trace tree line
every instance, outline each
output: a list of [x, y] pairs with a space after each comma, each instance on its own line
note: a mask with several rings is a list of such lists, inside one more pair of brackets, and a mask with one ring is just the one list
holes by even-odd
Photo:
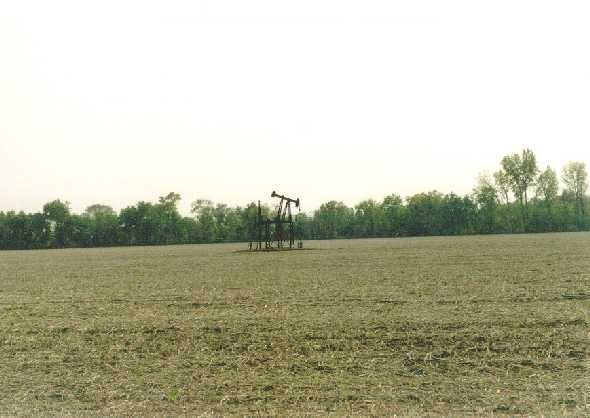
[[[415, 194], [404, 199], [396, 194], [387, 195], [381, 202], [372, 199], [364, 200], [352, 208], [339, 201], [327, 201], [311, 214], [301, 213], [296, 215], [297, 229], [301, 231], [304, 239], [319, 239], [477, 234], [567, 231], [584, 231], [590, 229], [590, 223], [587, 170], [583, 162], [569, 162], [561, 171], [562, 189], [557, 172], [549, 166], [540, 171], [533, 151], [526, 149], [520, 153], [506, 156], [501, 161], [499, 170], [492, 174], [480, 173], [472, 193], [468, 195], [444, 194], [434, 191]], [[0, 212], [0, 249], [29, 249], [173, 244], [248, 241], [258, 206], [253, 202], [243, 207], [231, 207], [202, 199], [194, 201], [191, 208], [192, 216], [181, 216], [177, 208], [181, 195], [170, 193], [154, 203], [142, 201], [117, 213], [108, 205], [96, 204], [89, 207], [81, 214], [72, 213], [68, 203], [58, 200], [46, 203], [41, 212], [29, 214], [15, 211]], [[265, 216], [272, 216], [273, 208], [264, 205]]]

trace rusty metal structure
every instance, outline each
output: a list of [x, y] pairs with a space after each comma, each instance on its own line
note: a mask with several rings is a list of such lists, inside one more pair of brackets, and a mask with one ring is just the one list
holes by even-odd
[[250, 228], [250, 233], [249, 250], [254, 251], [264, 251], [288, 249], [301, 249], [303, 246], [300, 231], [297, 230], [294, 218], [292, 212], [292, 204], [298, 209], [300, 209], [300, 198], [294, 199], [278, 194], [273, 190], [271, 197], [280, 199], [274, 218], [264, 218], [259, 200], [254, 223]]

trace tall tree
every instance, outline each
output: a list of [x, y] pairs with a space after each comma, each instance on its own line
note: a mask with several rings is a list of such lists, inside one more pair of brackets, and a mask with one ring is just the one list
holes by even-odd
[[173, 192], [171, 192], [165, 196], [160, 197], [159, 200], [159, 204], [161, 204], [167, 207], [176, 209], [177, 204], [181, 199], [181, 198], [180, 194]]
[[441, 235], [443, 228], [443, 223], [441, 207], [443, 200], [443, 195], [435, 190], [428, 193], [419, 193], [407, 198], [407, 207], [406, 228], [409, 234], [421, 236], [430, 235]]
[[60, 200], [56, 200], [51, 202], [46, 203], [43, 208], [43, 213], [46, 219], [50, 221], [52, 224], [51, 228], [53, 245], [60, 247], [64, 247], [68, 246], [71, 239], [73, 224], [69, 222], [70, 212], [69, 202], [63, 202]]
[[491, 233], [495, 232], [498, 198], [498, 193], [492, 182], [491, 177], [486, 173], [481, 173], [478, 177], [476, 186], [473, 191], [475, 201], [479, 210], [478, 213], [478, 228], [480, 233]]
[[372, 199], [368, 199], [361, 202], [355, 206], [355, 213], [354, 218], [355, 228], [354, 226], [355, 236], [370, 237], [376, 237], [382, 235], [384, 223], [383, 209], [379, 203]]
[[50, 244], [50, 227], [44, 214], [40, 213], [35, 213], [31, 215], [31, 219], [32, 241], [28, 248], [34, 248], [38, 249], [43, 248], [47, 248]]
[[501, 162], [504, 171], [508, 177], [511, 188], [520, 205], [522, 217], [523, 228], [526, 230], [527, 226], [528, 212], [528, 191], [534, 184], [538, 171], [535, 154], [529, 149], [524, 149], [521, 154], [515, 154], [504, 157]]
[[536, 198], [534, 203], [533, 212], [532, 230], [536, 232], [545, 232], [555, 230], [557, 226], [554, 220], [554, 208], [557, 203], [559, 185], [556, 172], [551, 167], [547, 166], [547, 168], [538, 175], [536, 182]]
[[321, 205], [319, 209], [314, 212], [313, 223], [314, 234], [316, 238], [327, 239], [346, 237], [352, 236], [352, 229], [354, 217], [354, 210], [346, 206], [343, 202], [330, 201]]
[[509, 204], [510, 181], [508, 176], [504, 170], [500, 170], [496, 172], [495, 171], [494, 175], [494, 181], [497, 191], [502, 198], [504, 204]]
[[510, 180], [508, 176], [504, 170], [499, 170], [493, 174], [494, 182], [498, 197], [498, 202], [502, 204], [496, 209], [497, 227], [495, 232], [512, 232], [517, 228], [516, 224], [515, 219], [520, 218], [520, 215], [514, 213], [514, 208], [510, 200], [510, 193], [511, 189]]
[[70, 206], [69, 202], [63, 202], [59, 199], [46, 203], [43, 207], [43, 213], [48, 220], [55, 222], [59, 224], [63, 224], [70, 215]]
[[214, 203], [210, 200], [206, 199], [197, 199], [191, 203], [191, 211], [197, 218], [201, 212], [202, 209], [205, 208], [213, 207]]
[[[119, 245], [123, 241], [122, 236], [123, 234], [121, 226], [119, 223], [119, 218], [111, 206], [101, 204], [94, 204], [87, 207], [83, 215], [87, 220], [87, 227], [89, 235], [88, 242], [88, 246], [96, 246], [98, 247]], [[84, 222], [79, 222], [80, 229], [84, 226]]]
[[152, 215], [156, 220], [157, 228], [156, 226], [157, 234], [156, 242], [169, 244], [183, 241], [183, 237], [181, 226], [182, 224], [182, 218], [179, 213], [177, 207], [178, 202], [181, 200], [181, 196], [177, 193], [172, 192], [167, 195], [159, 198], [159, 203], [153, 206], [152, 211]]
[[549, 208], [558, 196], [558, 190], [559, 186], [556, 172], [551, 167], [547, 166], [545, 170], [539, 174], [536, 184], [537, 185], [536, 190], [538, 197], [542, 197], [545, 201]]
[[578, 223], [579, 226], [583, 226], [585, 211], [585, 197], [588, 186], [588, 174], [586, 170], [585, 162], [571, 161], [563, 168], [562, 179], [565, 184], [567, 191], [575, 197], [576, 204]]
[[113, 208], [107, 205], [99, 204], [94, 204], [92, 205], [87, 207], [85, 211], [86, 215], [92, 218], [94, 218], [99, 215], [115, 215]]
[[474, 206], [472, 201], [467, 197], [462, 198], [454, 193], [444, 195], [440, 207], [441, 233], [445, 235], [457, 235], [469, 233], [471, 232], [472, 228], [471, 222], [473, 217], [472, 212]]
[[400, 236], [402, 233], [402, 225], [404, 214], [404, 209], [402, 198], [396, 194], [393, 194], [386, 196], [381, 204], [385, 219], [386, 236]]
[[215, 209], [214, 204], [211, 200], [205, 199], [196, 199], [191, 206], [191, 211], [195, 216], [198, 227], [198, 236], [200, 242], [214, 241], [219, 239], [219, 228], [217, 224], [217, 218], [215, 215]]

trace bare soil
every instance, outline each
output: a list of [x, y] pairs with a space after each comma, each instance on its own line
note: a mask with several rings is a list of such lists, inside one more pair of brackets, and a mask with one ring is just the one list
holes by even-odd
[[555, 415], [588, 416], [590, 412], [590, 378], [588, 361], [590, 306], [590, 233], [305, 242], [309, 251], [244, 253], [245, 244], [9, 252], [0, 252], [0, 415], [84, 416], [191, 415], [406, 415], [435, 416]]

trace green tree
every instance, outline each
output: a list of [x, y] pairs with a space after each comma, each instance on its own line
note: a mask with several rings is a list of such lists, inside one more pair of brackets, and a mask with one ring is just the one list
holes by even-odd
[[440, 206], [441, 234], [446, 235], [457, 235], [471, 233], [472, 229], [471, 221], [473, 217], [472, 213], [474, 212], [475, 206], [468, 196], [463, 198], [453, 193], [445, 195], [442, 199]]
[[239, 208], [235, 209], [229, 207], [225, 204], [217, 204], [212, 209], [214, 220], [216, 226], [217, 240], [222, 241], [233, 241], [237, 240], [241, 229], [242, 220], [239, 213]]
[[498, 194], [497, 190], [488, 174], [482, 172], [478, 177], [476, 186], [473, 191], [473, 193], [478, 210], [478, 229], [480, 233], [491, 233], [496, 232], [496, 224], [498, 200]]
[[391, 194], [386, 196], [381, 204], [384, 218], [385, 236], [394, 237], [401, 236], [403, 233], [402, 227], [405, 214], [405, 209], [402, 198], [396, 194]]
[[346, 206], [343, 202], [334, 201], [330, 201], [321, 205], [319, 209], [314, 212], [313, 221], [313, 233], [314, 237], [322, 239], [329, 239], [347, 237], [352, 236], [352, 229], [354, 214], [354, 210]]
[[119, 224], [119, 218], [115, 212], [110, 206], [99, 204], [93, 204], [86, 209], [82, 216], [88, 220], [89, 238], [90, 242], [89, 246], [94, 246], [98, 247], [119, 245], [123, 241], [122, 236], [122, 229]]
[[545, 170], [538, 175], [536, 185], [536, 192], [538, 197], [542, 197], [546, 201], [547, 206], [551, 206], [556, 199], [558, 195], [559, 184], [556, 172], [551, 167], [547, 166]]
[[441, 235], [442, 231], [441, 205], [443, 199], [443, 195], [435, 190], [428, 193], [419, 193], [407, 198], [407, 210], [406, 225], [409, 235], [419, 236], [432, 235]]
[[504, 170], [500, 170], [494, 173], [494, 179], [495, 187], [499, 196], [501, 199], [502, 203], [507, 204], [510, 202], [509, 196], [510, 188], [510, 180], [508, 176]]
[[113, 208], [107, 205], [99, 204], [94, 204], [92, 205], [87, 207], [84, 214], [90, 218], [94, 218], [101, 215], [108, 215], [112, 216], [115, 215], [115, 210], [114, 212]]
[[527, 230], [528, 210], [528, 191], [534, 184], [538, 171], [535, 154], [529, 149], [524, 149], [520, 155], [516, 154], [505, 156], [502, 160], [502, 167], [508, 178], [509, 183], [514, 194], [520, 205], [521, 211], [523, 229]]
[[191, 212], [194, 214], [198, 217], [198, 216], [200, 212], [203, 208], [213, 207], [214, 203], [210, 200], [206, 199], [196, 199], [198, 200], [193, 201], [191, 205]]
[[588, 186], [588, 175], [585, 163], [576, 161], [571, 161], [563, 168], [562, 179], [566, 187], [567, 192], [571, 194], [575, 199], [577, 216], [577, 223], [579, 228], [584, 228], [585, 207], [585, 197]]
[[193, 202], [191, 206], [191, 211], [195, 216], [199, 233], [198, 232], [199, 242], [212, 242], [219, 239], [219, 235], [217, 221], [214, 204], [211, 200], [203, 199], [198, 199]]
[[177, 203], [181, 200], [181, 196], [177, 193], [172, 192], [167, 195], [159, 198], [158, 204], [153, 205], [149, 214], [153, 221], [155, 237], [153, 237], [152, 242], [160, 244], [169, 244], [183, 242], [183, 239], [186, 239], [182, 232], [182, 218], [177, 209]]
[[358, 237], [375, 237], [384, 235], [384, 230], [385, 220], [382, 206], [376, 201], [372, 199], [368, 199], [361, 202], [355, 206], [354, 219], [354, 234]]
[[127, 207], [120, 212], [119, 219], [120, 225], [124, 232], [125, 240], [131, 245], [153, 245], [159, 243], [159, 219], [154, 214], [154, 204], [147, 202], [141, 201], [135, 206]]
[[295, 224], [295, 233], [297, 238], [306, 239], [310, 239], [314, 236], [312, 235], [313, 227], [313, 219], [305, 213], [301, 212], [296, 214], [294, 218]]
[[65, 247], [69, 245], [71, 240], [71, 236], [73, 231], [71, 222], [69, 222], [70, 212], [69, 202], [63, 202], [60, 200], [55, 200], [45, 204], [43, 208], [43, 213], [46, 219], [51, 222], [51, 228], [52, 234], [51, 245], [58, 247]]
[[93, 229], [92, 220], [87, 216], [83, 216], [75, 214], [72, 214], [66, 222], [67, 225], [70, 232], [70, 237], [69, 246], [74, 247], [88, 247], [95, 246], [93, 239]]
[[559, 185], [556, 172], [551, 167], [547, 166], [547, 168], [538, 175], [536, 183], [536, 197], [533, 209], [533, 215], [534, 221], [533, 230], [537, 232], [551, 231], [556, 229], [556, 224], [554, 218], [554, 207], [557, 201]]
[[70, 206], [69, 202], [63, 202], [60, 200], [55, 200], [45, 204], [43, 207], [43, 213], [48, 220], [53, 221], [59, 224], [63, 224], [70, 215]]
[[31, 233], [32, 233], [30, 246], [28, 248], [40, 249], [43, 248], [48, 248], [50, 244], [51, 235], [50, 226], [44, 214], [42, 213], [35, 213], [30, 216], [31, 228]]

